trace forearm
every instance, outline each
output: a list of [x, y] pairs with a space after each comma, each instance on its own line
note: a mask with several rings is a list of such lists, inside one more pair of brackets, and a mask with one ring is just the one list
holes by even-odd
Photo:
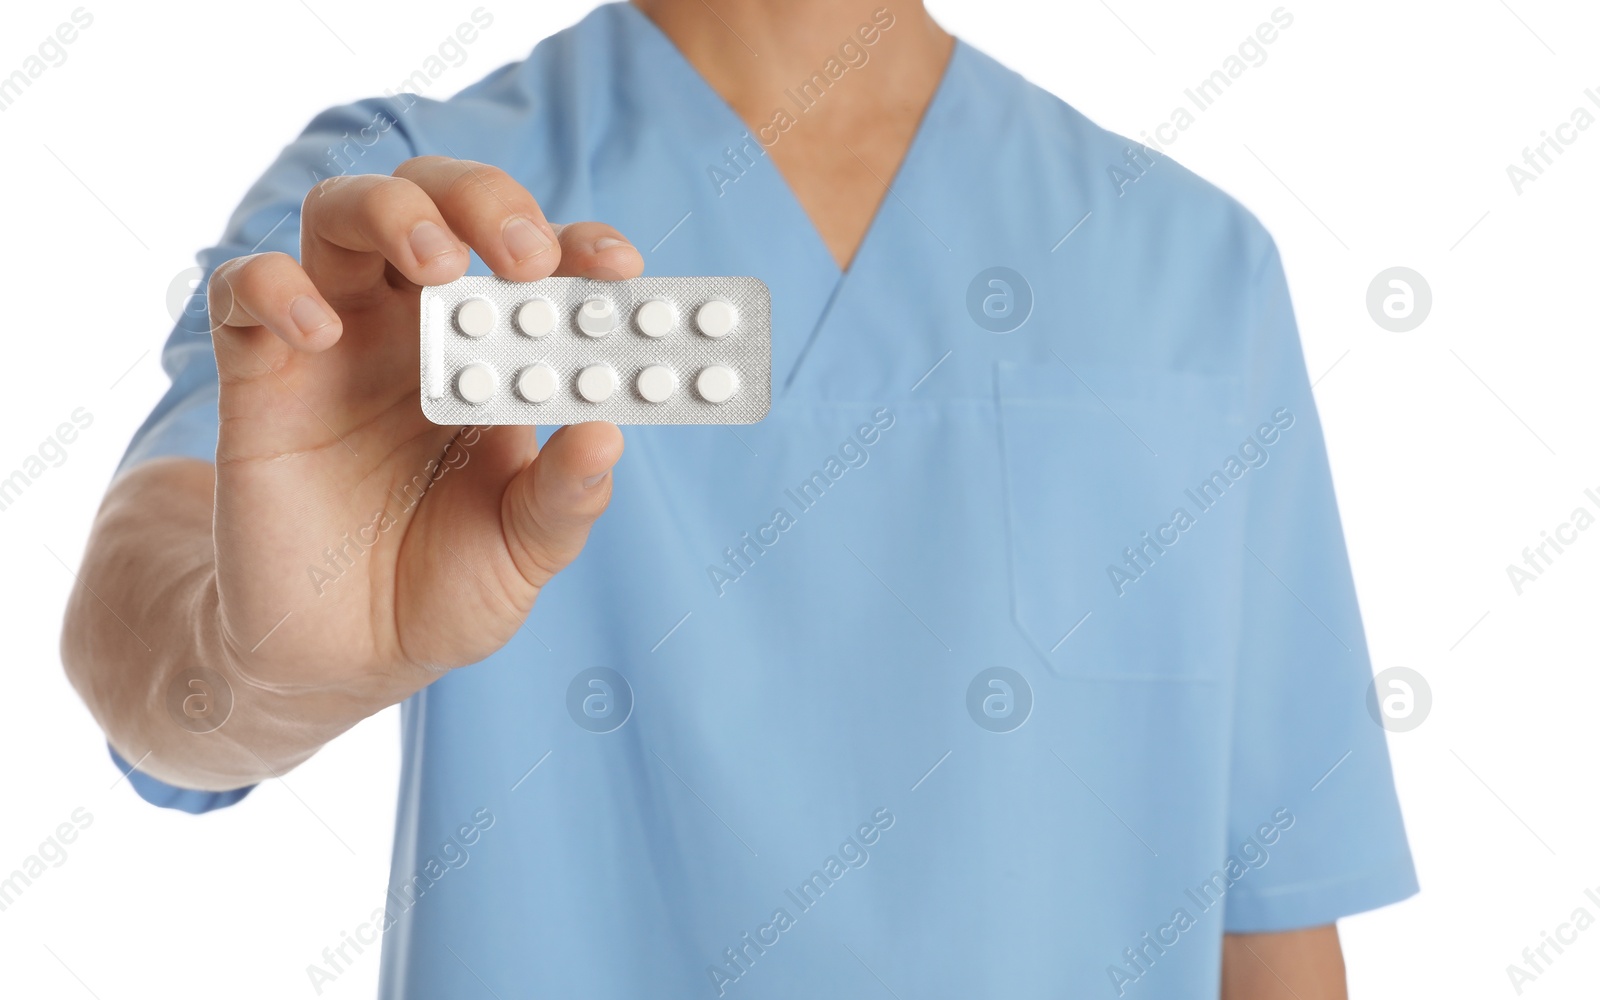
[[1224, 935], [1221, 1000], [1348, 1000], [1342, 952], [1336, 927], [1331, 925], [1274, 933], [1228, 934]]
[[[226, 634], [219, 609], [212, 527], [214, 468], [195, 460], [159, 460], [132, 469], [113, 486], [98, 514], [66, 615], [61, 653], [69, 678], [118, 752], [145, 772], [179, 786], [207, 790], [234, 789], [287, 771], [311, 756], [319, 747], [363, 718], [407, 696], [411, 690], [381, 679], [359, 690], [269, 689], [249, 679], [247, 642]], [[223, 690], [212, 690], [213, 682], [189, 672], [202, 667], [221, 677]], [[230, 697], [232, 703], [223, 726], [217, 710]]]

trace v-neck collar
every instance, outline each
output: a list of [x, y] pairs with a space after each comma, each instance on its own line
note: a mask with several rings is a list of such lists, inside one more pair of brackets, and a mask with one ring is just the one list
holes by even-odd
[[[896, 185], [909, 175], [929, 143], [935, 119], [941, 116], [959, 72], [958, 62], [964, 63], [967, 57], [967, 44], [957, 36], [938, 83], [892, 178], [877, 178], [886, 188], [876, 207], [847, 267], [841, 269], [816, 224], [775, 161], [770, 161], [780, 190], [799, 218], [805, 221], [808, 241], [818, 250], [831, 268], [833, 285], [829, 306], [845, 282], [858, 269], [884, 223], [885, 212], [891, 200], [898, 198]], [[691, 78], [707, 100], [731, 126], [741, 131], [751, 131], [750, 127], [659, 26], [628, 0], [623, 0], [615, 5], [626, 9], [626, 15], [633, 18], [668, 51], [687, 77]], [[818, 328], [826, 321], [829, 309], [824, 310], [818, 321]]]

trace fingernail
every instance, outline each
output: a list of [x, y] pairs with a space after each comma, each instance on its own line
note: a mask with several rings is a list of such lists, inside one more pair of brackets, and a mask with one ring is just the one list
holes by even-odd
[[411, 247], [415, 256], [420, 263], [426, 264], [439, 257], [458, 252], [459, 246], [438, 224], [425, 221], [417, 225], [412, 231], [409, 238]]
[[551, 243], [535, 224], [523, 216], [512, 219], [505, 224], [502, 234], [503, 243], [515, 262], [521, 262], [546, 251], [551, 247]]
[[309, 337], [333, 323], [336, 319], [320, 303], [308, 296], [301, 296], [292, 301], [289, 311], [291, 318], [302, 334]]
[[607, 471], [594, 476], [589, 477], [583, 480], [583, 485], [585, 489], [590, 489], [596, 486], [606, 479], [611, 470]]
[[593, 252], [597, 253], [616, 246], [628, 246], [627, 241], [609, 236], [602, 236], [595, 240], [592, 247]]

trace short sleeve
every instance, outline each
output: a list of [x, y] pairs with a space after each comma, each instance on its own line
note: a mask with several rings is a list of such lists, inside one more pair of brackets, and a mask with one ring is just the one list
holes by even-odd
[[[388, 173], [416, 152], [406, 113], [419, 102], [406, 94], [393, 100], [374, 100], [332, 109], [316, 117], [299, 137], [287, 147], [249, 192], [233, 215], [220, 242], [198, 254], [198, 285], [182, 306], [163, 350], [162, 362], [172, 384], [134, 436], [118, 468], [118, 474], [147, 459], [172, 456], [214, 461], [218, 434], [218, 372], [211, 340], [205, 289], [213, 270], [228, 260], [247, 254], [276, 251], [298, 258], [302, 201], [318, 181], [341, 174]], [[206, 792], [176, 787], [137, 770], [111, 749], [111, 757], [142, 799], [159, 806], [198, 814], [231, 805], [248, 795], [250, 787], [223, 792]]]
[[1325, 924], [1347, 915], [1396, 902], [1419, 890], [1394, 786], [1384, 730], [1367, 711], [1366, 700], [1372, 674], [1321, 428], [1311, 391], [1281, 260], [1270, 242], [1255, 277], [1250, 414], [1262, 424], [1252, 434], [1271, 457], [1251, 487], [1243, 555], [1239, 658], [1235, 682], [1227, 846], [1243, 875], [1226, 893], [1225, 928], [1231, 932], [1279, 931]]

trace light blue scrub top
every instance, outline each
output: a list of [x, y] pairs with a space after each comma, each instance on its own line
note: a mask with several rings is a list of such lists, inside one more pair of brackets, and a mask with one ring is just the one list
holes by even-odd
[[[1127, 182], [1129, 143], [962, 43], [852, 267], [842, 275], [784, 181], [739, 119], [642, 13], [621, 3], [600, 9], [450, 101], [369, 101], [321, 114], [250, 192], [205, 267], [257, 248], [297, 253], [298, 206], [335, 147], [369, 129], [352, 172], [387, 172], [414, 154], [445, 154], [498, 164], [527, 186], [554, 220], [607, 220], [639, 244], [652, 275], [755, 274], [772, 288], [775, 386], [771, 416], [752, 427], [628, 427], [613, 500], [580, 558], [543, 592], [526, 626], [498, 655], [442, 678], [403, 706], [404, 759], [390, 895], [372, 894], [383, 923], [383, 997], [885, 997], [1215, 997], [1222, 933], [1317, 926], [1417, 891], [1381, 729], [1365, 707], [1371, 673], [1322, 439], [1278, 253], [1259, 223], [1237, 203], [1167, 159]], [[126, 460], [215, 454], [217, 385], [209, 338], [190, 321], [173, 333], [163, 356], [174, 385], [136, 437]], [[230, 805], [246, 794], [187, 792], [135, 773], [132, 784], [150, 801], [195, 812]], [[871, 87], [871, 62], [836, 85]]]

